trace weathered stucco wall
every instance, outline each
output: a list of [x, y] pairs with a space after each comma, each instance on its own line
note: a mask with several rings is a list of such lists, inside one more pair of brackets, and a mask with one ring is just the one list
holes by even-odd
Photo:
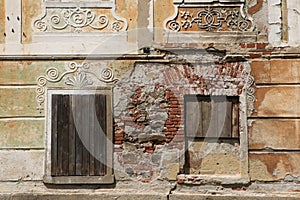
[[[22, 30], [16, 33], [22, 38], [19, 42], [17, 37], [5, 38], [8, 21], [6, 15], [17, 16], [21, 13], [6, 13], [10, 0], [0, 0], [0, 178], [0, 182], [9, 182], [36, 181], [42, 185], [45, 157], [46, 131], [45, 110], [38, 110], [38, 106], [45, 108], [44, 90], [50, 87], [61, 88], [71, 88], [64, 83], [69, 74], [59, 80], [54, 79], [43, 86], [37, 79], [41, 76], [45, 77], [49, 69], [55, 69], [59, 76], [65, 73], [73, 61], [80, 70], [84, 62], [91, 63], [89, 70], [96, 77], [86, 76], [94, 82], [90, 86], [106, 86], [113, 87], [114, 113], [114, 164], [116, 183], [113, 187], [119, 188], [146, 183], [146, 188], [156, 181], [168, 190], [174, 184], [184, 187], [188, 185], [220, 185], [225, 184], [229, 187], [244, 183], [246, 187], [256, 182], [298, 183], [300, 179], [300, 134], [299, 130], [300, 100], [300, 66], [298, 8], [297, 0], [252, 0], [246, 1], [244, 17], [239, 13], [236, 21], [230, 21], [230, 14], [223, 21], [220, 29], [216, 30], [208, 25], [195, 24], [197, 19], [185, 28], [181, 22], [196, 16], [180, 12], [175, 16], [177, 3], [172, 0], [141, 1], [135, 0], [116, 0], [115, 4], [100, 8], [94, 7], [89, 9], [97, 15], [106, 14], [110, 20], [119, 20], [123, 27], [110, 21], [107, 29], [95, 29], [87, 23], [76, 26], [69, 21], [68, 28], [61, 30], [53, 28], [44, 30], [42, 25], [34, 27], [35, 20], [43, 19], [43, 1], [22, 0]], [[240, 96], [240, 138], [220, 141], [191, 140], [184, 135], [184, 96], [188, 94]], [[115, 80], [108, 84], [97, 81], [104, 68], [112, 69]], [[198, 10], [205, 10], [202, 5], [193, 4], [194, 8], [187, 8], [191, 12]], [[63, 9], [50, 7], [52, 14]], [[240, 13], [240, 5], [233, 7]], [[50, 14], [45, 22], [50, 24]], [[180, 6], [182, 12], [187, 3]], [[116, 13], [112, 12], [115, 5]]]

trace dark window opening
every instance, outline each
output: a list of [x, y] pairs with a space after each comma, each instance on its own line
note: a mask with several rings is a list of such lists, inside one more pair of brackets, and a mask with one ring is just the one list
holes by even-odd
[[239, 138], [239, 97], [217, 96], [188, 95], [185, 95], [185, 129], [186, 137], [193, 138]]

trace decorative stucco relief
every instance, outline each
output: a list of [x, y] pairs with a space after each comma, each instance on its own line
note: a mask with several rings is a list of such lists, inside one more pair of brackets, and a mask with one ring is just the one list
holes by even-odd
[[248, 77], [246, 86], [247, 90], [247, 102], [248, 116], [251, 116], [253, 112], [255, 112], [256, 111], [254, 107], [254, 102], [255, 104], [256, 99], [254, 95], [255, 91], [255, 88], [254, 77], [250, 75], [250, 67], [248, 68], [246, 68], [247, 74], [248, 72]]
[[219, 2], [225, 5], [218, 4], [214, 2], [209, 2], [205, 1], [200, 3], [196, 1], [190, 1], [182, 3], [175, 0], [174, 2], [175, 10], [175, 14], [171, 17], [165, 21], [165, 28], [170, 31], [177, 32], [197, 32], [195, 31], [218, 32], [224, 31], [231, 32], [249, 32], [255, 30], [251, 19], [246, 14], [244, 10], [244, 1], [233, 1]]
[[[111, 68], [103, 67], [97, 63], [85, 63], [79, 64], [75, 62], [67, 63], [66, 69], [67, 70], [60, 74], [58, 69], [54, 67], [50, 67], [46, 72], [46, 75], [40, 76], [37, 79], [37, 83], [36, 94], [37, 92], [36, 100], [39, 110], [42, 110], [45, 100], [45, 92], [47, 83], [58, 83], [62, 82], [66, 85], [82, 88], [89, 86], [101, 86], [99, 85], [114, 83], [118, 81], [118, 79], [114, 77], [114, 74]], [[91, 70], [92, 67], [96, 67], [99, 71]]]
[[113, 8], [108, 9], [106, 8], [97, 8], [89, 9], [77, 7], [78, 8], [58, 8], [46, 7], [44, 15], [38, 19], [34, 21], [34, 29], [38, 31], [45, 32], [99, 32], [99, 31], [106, 32], [114, 32], [125, 31], [127, 28], [127, 24], [126, 20], [119, 17], [115, 14]]

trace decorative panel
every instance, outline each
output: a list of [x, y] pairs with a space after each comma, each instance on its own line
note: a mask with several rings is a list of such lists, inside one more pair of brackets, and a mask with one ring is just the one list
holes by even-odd
[[165, 21], [165, 28], [170, 31], [175, 32], [200, 32], [198, 31], [207, 32], [250, 32], [254, 30], [254, 27], [251, 18], [248, 17], [244, 10], [244, 0], [207, 0], [203, 1], [187, 0], [180, 1], [174, 0], [175, 11], [174, 15]]
[[90, 2], [86, 1], [82, 2], [68, 1], [50, 1], [44, 2], [44, 14], [33, 22], [34, 30], [38, 32], [65, 32], [69, 33], [78, 32], [114, 32], [125, 31], [127, 28], [127, 24], [126, 20], [116, 15], [115, 10], [115, 2], [111, 0], [109, 1], [96, 1]]

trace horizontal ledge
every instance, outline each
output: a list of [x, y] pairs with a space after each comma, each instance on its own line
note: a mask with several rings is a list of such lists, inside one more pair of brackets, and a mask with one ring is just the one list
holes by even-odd
[[300, 82], [298, 83], [255, 83], [255, 85], [260, 87], [269, 86], [300, 86]]
[[262, 58], [268, 59], [269, 61], [269, 59], [278, 58], [291, 59], [295, 59], [300, 58], [300, 52], [298, 53], [284, 53], [280, 54], [266, 55], [262, 55]]
[[76, 60], [98, 60], [115, 59], [122, 60], [122, 59], [126, 60], [127, 59], [148, 60], [154, 60], [162, 58], [165, 55], [158, 55], [138, 54], [114, 54], [116, 55], [110, 54], [96, 54], [92, 55], [88, 54], [59, 54], [40, 55], [37, 54], [33, 55], [0, 55], [0, 60]]
[[0, 116], [0, 120], [7, 119], [14, 119], [14, 120], [18, 119], [22, 120], [25, 119], [31, 119], [29, 120], [35, 119], [35, 120], [39, 119], [43, 119], [46, 117], [44, 116]]
[[51, 184], [113, 184], [114, 182], [114, 175], [112, 174], [113, 175], [95, 176], [44, 176], [44, 183]]
[[286, 149], [282, 150], [272, 149], [270, 147], [270, 150], [266, 148], [266, 149], [259, 150], [257, 149], [249, 149], [249, 154], [280, 154], [287, 153], [285, 154], [295, 153], [300, 154], [300, 150], [290, 150]]
[[45, 120], [45, 117], [41, 116], [40, 118], [40, 116], [34, 117], [30, 116], [28, 117], [0, 117], [0, 121], [11, 120], [29, 120], [27, 121], [33, 120], [31, 121], [36, 120]]
[[0, 147], [0, 151], [4, 150], [7, 151], [45, 151], [45, 147]]
[[3, 152], [21, 151], [19, 152], [31, 151], [41, 152], [44, 153], [46, 149], [46, 148], [2, 148], [1, 150], [0, 148], [0, 153]]
[[269, 120], [267, 119], [272, 120], [293, 120], [298, 119], [296, 120], [300, 119], [300, 116], [283, 116], [277, 115], [279, 116], [250, 116], [246, 119], [251, 120], [256, 119], [265, 120]]

